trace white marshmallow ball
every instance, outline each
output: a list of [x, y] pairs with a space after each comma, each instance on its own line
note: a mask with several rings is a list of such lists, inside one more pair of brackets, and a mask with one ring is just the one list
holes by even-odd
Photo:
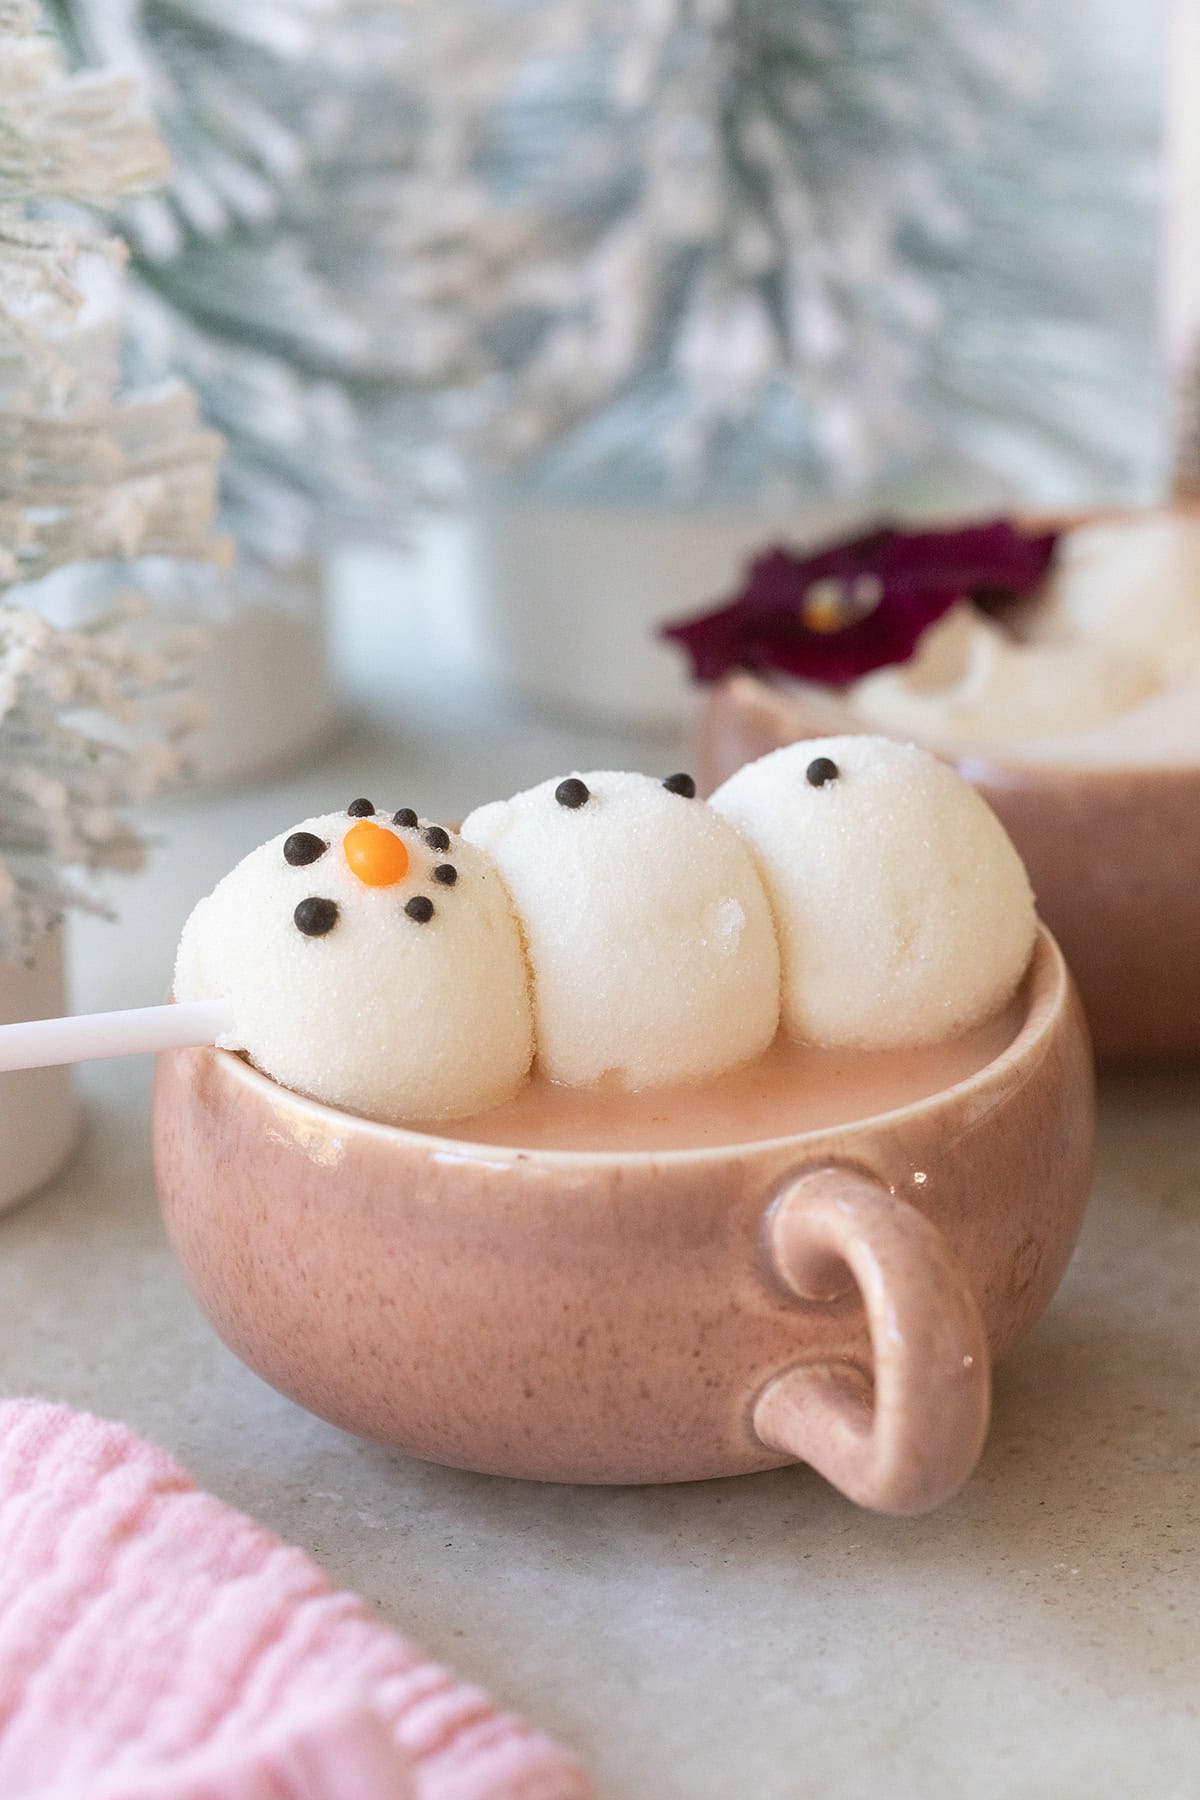
[[[481, 1112], [510, 1098], [527, 1076], [533, 1054], [528, 979], [518, 927], [502, 882], [485, 855], [452, 835], [446, 850], [426, 844], [422, 828], [394, 827], [388, 814], [375, 814], [371, 825], [400, 839], [410, 856], [406, 875], [386, 885], [369, 885], [352, 871], [343, 842], [360, 821], [340, 812], [312, 818], [295, 828], [328, 846], [315, 859], [294, 867], [283, 854], [289, 831], [254, 850], [197, 905], [183, 929], [173, 988], [178, 1000], [225, 998], [232, 1003], [236, 1025], [221, 1047], [247, 1052], [255, 1065], [289, 1089], [389, 1124], [434, 1123]], [[334, 903], [336, 922], [313, 936], [296, 924], [295, 907], [309, 898]], [[431, 917], [415, 919], [404, 910], [418, 896], [432, 904]], [[457, 873], [452, 885], [433, 876], [445, 864]]]
[[777, 1032], [779, 997], [779, 958], [767, 899], [748, 852], [735, 833], [701, 801], [671, 790], [651, 776], [603, 771], [550, 780], [507, 801], [483, 806], [467, 817], [462, 835], [492, 856], [509, 890], [523, 931], [533, 982], [536, 1053], [541, 1073], [572, 1087], [606, 1081], [631, 1089], [702, 1079], [748, 1060], [766, 1048]]
[[877, 737], [847, 736], [791, 744], [741, 769], [712, 796], [711, 805], [738, 830], [752, 850], [774, 911], [782, 956], [783, 1024], [788, 1035], [820, 1045], [883, 1049], [924, 1045], [952, 1039], [1001, 1010], [1012, 997], [1030, 961], [1036, 932], [1033, 897], [1022, 862], [1002, 826], [980, 796], [950, 767], [918, 748]]

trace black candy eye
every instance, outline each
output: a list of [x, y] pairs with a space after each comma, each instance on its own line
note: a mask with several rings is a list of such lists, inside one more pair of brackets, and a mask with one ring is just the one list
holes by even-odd
[[436, 865], [432, 872], [435, 880], [443, 885], [450, 886], [454, 885], [457, 880], [457, 870], [454, 865], [447, 863]]
[[576, 809], [584, 805], [590, 798], [590, 793], [585, 783], [577, 777], [570, 777], [559, 783], [555, 791], [555, 799], [558, 804], [569, 809]]
[[432, 902], [427, 896], [417, 895], [408, 901], [404, 909], [407, 916], [415, 921], [422, 924], [428, 922], [434, 915], [434, 907]]
[[418, 823], [418, 816], [412, 808], [402, 808], [393, 815], [393, 824], [400, 828], [414, 829]]
[[328, 848], [327, 842], [310, 832], [300, 831], [292, 834], [286, 839], [283, 848], [283, 854], [286, 862], [293, 867], [306, 866], [316, 861]]
[[433, 826], [426, 829], [422, 834], [423, 841], [431, 849], [437, 852], [446, 852], [450, 846], [450, 839], [448, 833], [439, 826]]
[[304, 935], [312, 937], [324, 935], [333, 929], [339, 919], [339, 909], [337, 903], [330, 899], [321, 897], [307, 897], [296, 906], [293, 917], [295, 925]]
[[363, 798], [359, 798], [352, 801], [347, 809], [348, 817], [363, 818], [372, 816], [376, 809], [370, 800]]
[[663, 780], [662, 785], [668, 791], [688, 799], [694, 798], [696, 794], [696, 783], [692, 776], [682, 771], [671, 775]]
[[809, 785], [819, 788], [838, 778], [840, 773], [838, 766], [832, 759], [823, 756], [815, 759], [807, 766], [806, 778]]

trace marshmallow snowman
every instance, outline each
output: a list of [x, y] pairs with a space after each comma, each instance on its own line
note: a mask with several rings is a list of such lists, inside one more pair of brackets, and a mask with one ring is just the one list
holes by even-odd
[[996, 817], [959, 775], [925, 751], [884, 739], [849, 737], [794, 744], [742, 769], [705, 805], [691, 780], [599, 771], [553, 780], [470, 814], [459, 836], [405, 811], [379, 815], [367, 800], [306, 822], [253, 851], [196, 907], [183, 930], [174, 979], [177, 1000], [229, 1000], [237, 1028], [222, 1040], [286, 1087], [387, 1123], [432, 1125], [486, 1112], [514, 1095], [534, 1063], [548, 1081], [644, 1089], [714, 1077], [762, 1053], [778, 1032], [819, 1045], [888, 1049], [949, 1040], [1001, 1010], [1016, 990], [1031, 957], [1037, 924], [1025, 869]]
[[177, 1000], [228, 998], [235, 1002], [236, 1030], [221, 1047], [247, 1052], [258, 1066], [286, 1087], [387, 1123], [446, 1121], [486, 1110], [511, 1097], [528, 1074], [533, 1050], [528, 982], [520, 935], [504, 886], [489, 859], [453, 834], [408, 810], [382, 815], [361, 799], [345, 813], [314, 817], [254, 850], [197, 905], [183, 929], [173, 986]]

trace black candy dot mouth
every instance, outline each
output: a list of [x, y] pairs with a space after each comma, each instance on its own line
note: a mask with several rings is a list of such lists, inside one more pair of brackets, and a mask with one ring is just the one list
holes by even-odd
[[294, 911], [293, 917], [296, 927], [305, 935], [311, 937], [323, 936], [334, 928], [340, 915], [340, 910], [336, 902], [326, 897], [310, 896], [300, 901]]
[[399, 828], [413, 829], [418, 826], [418, 816], [414, 809], [408, 807], [397, 810], [393, 816], [392, 823]]
[[443, 885], [451, 886], [456, 883], [458, 876], [457, 868], [448, 862], [434, 866], [432, 872], [434, 880]]
[[449, 835], [441, 826], [432, 826], [425, 829], [422, 834], [423, 841], [431, 849], [437, 852], [446, 852], [450, 847], [450, 840]]
[[417, 895], [408, 901], [404, 909], [407, 916], [415, 922], [423, 924], [429, 922], [434, 915], [435, 909], [433, 903], [427, 896]]
[[696, 798], [696, 783], [693, 777], [685, 772], [677, 772], [664, 779], [662, 783], [663, 789], [687, 799]]
[[311, 832], [299, 831], [288, 836], [283, 846], [284, 859], [289, 865], [297, 867], [309, 865], [319, 859], [329, 847], [327, 842]]

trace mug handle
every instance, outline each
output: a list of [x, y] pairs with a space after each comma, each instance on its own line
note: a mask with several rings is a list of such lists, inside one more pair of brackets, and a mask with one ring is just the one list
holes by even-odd
[[771, 1379], [754, 1404], [753, 1427], [762, 1444], [806, 1462], [857, 1504], [885, 1513], [914, 1514], [931, 1510], [955, 1494], [975, 1469], [985, 1439], [990, 1411], [990, 1357], [980, 1314], [964, 1272], [939, 1231], [925, 1216], [861, 1170], [827, 1165], [789, 1177], [767, 1215], [767, 1240], [775, 1271], [791, 1291], [805, 1301], [830, 1304], [856, 1284], [869, 1328], [873, 1372], [851, 1355], [793, 1367]]

